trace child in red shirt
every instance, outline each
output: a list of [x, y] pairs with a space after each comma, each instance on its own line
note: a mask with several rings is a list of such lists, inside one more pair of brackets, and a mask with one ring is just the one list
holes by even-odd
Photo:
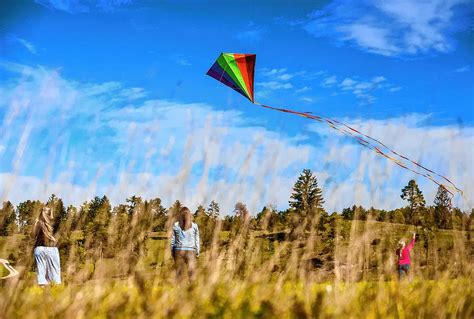
[[411, 263], [410, 252], [414, 247], [416, 235], [416, 233], [413, 233], [413, 238], [411, 242], [407, 245], [406, 245], [404, 240], [399, 240], [400, 247], [397, 251], [398, 258], [398, 266], [399, 278], [402, 279], [404, 275], [407, 275], [409, 271]]

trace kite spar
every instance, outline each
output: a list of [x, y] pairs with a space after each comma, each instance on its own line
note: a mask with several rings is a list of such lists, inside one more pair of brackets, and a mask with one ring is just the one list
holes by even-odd
[[453, 197], [455, 192], [459, 192], [462, 196], [462, 190], [457, 187], [454, 183], [444, 176], [433, 171], [401, 154], [390, 148], [380, 141], [363, 133], [352, 127], [340, 121], [320, 116], [313, 115], [308, 112], [300, 112], [288, 109], [278, 108], [262, 104], [254, 100], [254, 73], [256, 58], [256, 54], [221, 53], [213, 65], [208, 71], [207, 74], [220, 82], [236, 91], [248, 99], [254, 104], [269, 109], [281, 112], [293, 114], [317, 121], [325, 123], [330, 127], [349, 137], [353, 138], [356, 142], [393, 162], [397, 165], [416, 174], [424, 177], [445, 188]]

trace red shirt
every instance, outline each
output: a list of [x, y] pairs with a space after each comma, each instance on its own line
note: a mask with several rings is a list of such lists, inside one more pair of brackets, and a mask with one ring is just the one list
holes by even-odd
[[415, 243], [415, 239], [413, 239], [409, 244], [402, 249], [401, 256], [399, 251], [398, 250], [399, 261], [399, 265], [410, 265], [411, 263], [410, 252], [413, 248]]

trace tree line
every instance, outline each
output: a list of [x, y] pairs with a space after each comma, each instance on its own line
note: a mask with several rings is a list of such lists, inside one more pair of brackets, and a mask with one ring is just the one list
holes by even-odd
[[[422, 191], [413, 179], [401, 190], [401, 198], [407, 201], [407, 206], [391, 210], [376, 209], [372, 207], [368, 209], [356, 205], [331, 214], [325, 211], [323, 193], [316, 178], [309, 169], [304, 169], [296, 181], [289, 199], [289, 209], [279, 211], [272, 205], [268, 205], [255, 215], [251, 214], [244, 203], [238, 202], [230, 215], [222, 216], [219, 204], [214, 200], [206, 207], [199, 205], [194, 214], [195, 220], [200, 227], [203, 247], [210, 246], [217, 230], [235, 233], [245, 225], [248, 230], [263, 230], [269, 232], [289, 230], [290, 237], [296, 237], [313, 230], [329, 241], [334, 238], [336, 220], [367, 220], [415, 225], [428, 229], [445, 229], [470, 230], [474, 214], [474, 209], [469, 212], [463, 212], [458, 208], [452, 207], [448, 191], [441, 185], [432, 205], [427, 206]], [[32, 227], [43, 205], [47, 205], [53, 209], [55, 214], [54, 231], [64, 252], [75, 246], [74, 257], [83, 260], [89, 257], [93, 259], [115, 256], [119, 251], [137, 260], [147, 247], [143, 244], [151, 232], [163, 232], [169, 229], [183, 204], [178, 199], [168, 208], [164, 207], [160, 198], [145, 200], [138, 196], [127, 197], [126, 202], [113, 207], [107, 196], [97, 197], [77, 207], [72, 205], [66, 206], [62, 199], [53, 194], [46, 203], [35, 200], [28, 200], [15, 205], [8, 201], [4, 202], [0, 211], [0, 236], [7, 236], [19, 233], [23, 234], [20, 256], [30, 248]], [[76, 234], [81, 230], [82, 236]]]
[[[4, 201], [0, 213], [0, 236], [7, 236], [16, 233], [28, 233], [43, 205], [53, 208], [55, 215], [54, 232], [58, 231], [61, 225], [68, 224], [72, 230], [81, 230], [94, 233], [101, 237], [106, 235], [104, 232], [113, 218], [116, 222], [125, 223], [132, 221], [137, 224], [133, 217], [140, 214], [140, 223], [146, 224], [150, 231], [165, 231], [169, 217], [174, 215], [183, 206], [180, 201], [176, 200], [171, 207], [165, 209], [160, 198], [144, 200], [136, 195], [126, 199], [126, 203], [112, 207], [107, 196], [96, 197], [90, 201], [86, 201], [79, 208], [72, 205], [65, 206], [62, 199], [52, 194], [46, 203], [35, 200], [28, 200], [20, 203], [16, 206], [9, 201]], [[429, 228], [450, 229], [462, 230], [469, 226], [474, 213], [474, 209], [469, 212], [464, 212], [456, 207], [452, 207], [450, 195], [444, 186], [439, 186], [433, 205], [427, 206], [423, 194], [415, 180], [410, 180], [406, 186], [402, 189], [400, 197], [408, 202], [406, 206], [392, 210], [386, 210], [355, 205], [343, 209], [340, 215], [345, 220], [372, 220], [384, 222], [407, 224]], [[271, 204], [265, 207], [253, 217], [244, 203], [238, 202], [230, 215], [222, 216], [219, 205], [216, 201], [212, 200], [207, 208], [201, 205], [197, 207], [194, 215], [198, 222], [221, 221], [223, 230], [230, 230], [233, 223], [238, 219], [248, 219], [253, 229], [261, 229], [265, 219], [265, 228], [278, 228], [291, 226], [291, 219], [305, 217], [318, 217], [323, 224], [329, 215], [323, 208], [324, 200], [317, 179], [309, 169], [304, 169], [293, 186], [293, 191], [290, 197], [288, 209], [279, 211]]]

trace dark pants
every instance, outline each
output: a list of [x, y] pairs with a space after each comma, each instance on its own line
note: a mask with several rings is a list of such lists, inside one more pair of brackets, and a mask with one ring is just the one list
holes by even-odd
[[174, 250], [174, 258], [176, 269], [176, 277], [178, 281], [183, 281], [185, 272], [188, 272], [189, 280], [192, 281], [194, 280], [196, 271], [196, 255], [195, 251], [185, 250]]
[[410, 268], [410, 265], [408, 264], [404, 264], [406, 265], [399, 265], [398, 267], [399, 275], [399, 279], [401, 279], [405, 276], [407, 276]]

